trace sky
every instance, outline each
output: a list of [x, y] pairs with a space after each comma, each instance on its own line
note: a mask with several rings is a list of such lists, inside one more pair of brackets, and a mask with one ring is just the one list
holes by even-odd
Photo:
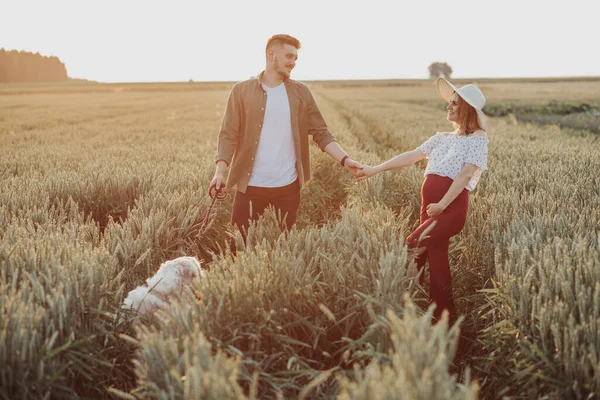
[[600, 0], [539, 1], [535, 0], [457, 0], [451, 1], [429, 0], [396, 1], [370, 0], [229, 1], [225, 0], [194, 1], [112, 0], [95, 1], [77, 0], [0, 0], [0, 47], [9, 50], [24, 50], [58, 57], [65, 63], [69, 77], [107, 82], [238, 81], [259, 73], [265, 66], [264, 48], [269, 36], [284, 32], [298, 38], [302, 44], [292, 78], [299, 80], [362, 79], [423, 79], [428, 77], [428, 67], [433, 61], [446, 62], [453, 68], [453, 78], [600, 76]]

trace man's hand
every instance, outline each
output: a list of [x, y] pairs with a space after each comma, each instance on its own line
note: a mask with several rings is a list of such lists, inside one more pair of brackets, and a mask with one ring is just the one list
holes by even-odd
[[220, 174], [216, 173], [212, 180], [211, 179], [209, 190], [212, 190], [213, 186], [215, 188], [218, 193], [224, 186], [224, 174]]
[[361, 164], [355, 161], [350, 158], [347, 158], [344, 162], [344, 169], [350, 173], [356, 178], [360, 172], [362, 168]]
[[220, 192], [225, 186], [224, 178], [227, 165], [224, 161], [219, 161], [217, 164], [216, 171], [214, 176], [210, 183], [209, 190], [209, 194], [214, 187], [217, 192]]
[[428, 205], [426, 210], [427, 214], [429, 217], [433, 217], [441, 214], [445, 209], [445, 207], [439, 203], [432, 203]]

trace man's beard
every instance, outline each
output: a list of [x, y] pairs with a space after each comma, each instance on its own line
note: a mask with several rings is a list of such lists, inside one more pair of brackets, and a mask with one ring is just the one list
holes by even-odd
[[273, 70], [281, 76], [283, 80], [287, 80], [290, 78], [290, 74], [285, 67], [282, 70], [279, 66], [278, 61], [279, 60], [275, 59], [276, 65], [275, 69]]

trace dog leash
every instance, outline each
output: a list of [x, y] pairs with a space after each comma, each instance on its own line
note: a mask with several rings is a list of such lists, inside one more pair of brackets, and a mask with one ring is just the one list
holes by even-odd
[[214, 185], [209, 190], [209, 195], [211, 198], [211, 204], [207, 210], [203, 221], [197, 236], [199, 237], [203, 236], [205, 230], [207, 226], [210, 219], [210, 215], [213, 208], [216, 202], [224, 200], [227, 196], [227, 191], [223, 188], [218, 191]]

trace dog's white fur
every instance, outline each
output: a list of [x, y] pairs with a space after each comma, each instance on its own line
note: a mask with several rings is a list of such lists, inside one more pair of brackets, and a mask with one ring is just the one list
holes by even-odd
[[171, 298], [181, 293], [185, 286], [191, 284], [194, 279], [202, 278], [206, 278], [206, 273], [201, 269], [199, 261], [194, 257], [179, 257], [162, 263], [157, 273], [146, 281], [146, 285], [139, 286], [128, 293], [123, 305], [126, 309], [132, 309], [143, 315], [150, 316], [159, 309], [164, 309], [169, 306]]

